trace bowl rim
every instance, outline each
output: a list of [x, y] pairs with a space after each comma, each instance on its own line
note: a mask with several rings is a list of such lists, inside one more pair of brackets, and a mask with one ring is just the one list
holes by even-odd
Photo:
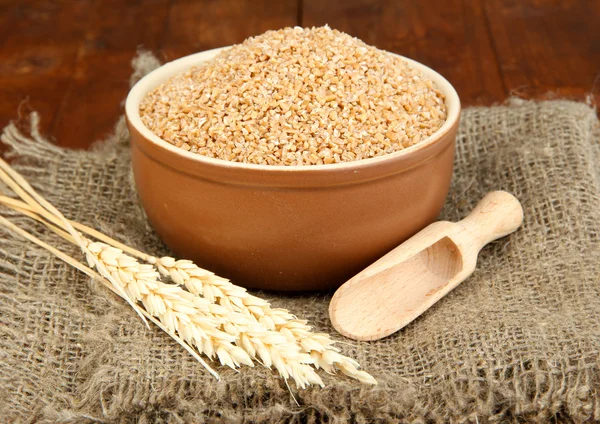
[[172, 77], [202, 62], [210, 60], [224, 50], [232, 46], [225, 46], [185, 56], [167, 63], [150, 72], [139, 80], [129, 91], [125, 104], [125, 113], [127, 121], [140, 135], [155, 146], [199, 165], [203, 164], [225, 168], [231, 171], [240, 170], [267, 172], [298, 172], [305, 173], [342, 171], [346, 172], [351, 170], [355, 172], [362, 167], [371, 167], [375, 165], [395, 160], [408, 160], [413, 156], [422, 154], [424, 150], [442, 140], [447, 133], [458, 124], [462, 105], [455, 89], [442, 75], [430, 68], [412, 59], [393, 53], [404, 60], [411, 66], [418, 69], [433, 81], [436, 87], [446, 95], [447, 118], [443, 125], [432, 135], [414, 145], [402, 150], [380, 156], [353, 161], [330, 164], [316, 165], [266, 165], [229, 161], [217, 158], [212, 158], [196, 153], [190, 152], [173, 145], [155, 134], [142, 122], [139, 111], [140, 103], [147, 93]]

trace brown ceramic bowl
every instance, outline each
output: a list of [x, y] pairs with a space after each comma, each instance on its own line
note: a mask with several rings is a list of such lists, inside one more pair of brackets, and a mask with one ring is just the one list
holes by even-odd
[[145, 94], [174, 75], [215, 56], [220, 48], [188, 56], [165, 65], [145, 76], [129, 93], [126, 103], [126, 114], [131, 136], [133, 173], [141, 201], [152, 225], [168, 246], [180, 257], [189, 259], [243, 286], [286, 291], [333, 289], [437, 218], [445, 201], [452, 174], [455, 140], [460, 114], [460, 103], [456, 92], [447, 80], [432, 70], [410, 59], [404, 59], [431, 78], [446, 96], [448, 120], [433, 136], [403, 151], [375, 158], [339, 164], [308, 166], [273, 166], [236, 163], [209, 158], [182, 150], [161, 139], [144, 126], [139, 115], [139, 104]]

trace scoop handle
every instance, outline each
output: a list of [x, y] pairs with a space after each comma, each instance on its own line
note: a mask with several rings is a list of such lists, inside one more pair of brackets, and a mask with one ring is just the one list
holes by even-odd
[[523, 210], [519, 201], [511, 194], [505, 191], [494, 191], [487, 194], [467, 217], [458, 223], [469, 232], [475, 242], [479, 250], [488, 243], [492, 241], [507, 235], [517, 230], [523, 222]]

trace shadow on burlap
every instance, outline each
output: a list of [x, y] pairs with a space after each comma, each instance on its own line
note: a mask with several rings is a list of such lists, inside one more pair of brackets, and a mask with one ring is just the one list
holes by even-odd
[[[285, 384], [274, 373], [259, 366], [237, 372], [217, 367], [223, 379], [216, 381], [180, 347], [158, 329], [148, 330], [128, 306], [101, 287], [44, 251], [3, 230], [0, 245], [0, 417], [16, 422], [264, 422], [405, 422], [545, 422], [553, 418], [576, 422], [600, 419], [600, 246], [600, 189], [598, 175], [598, 121], [593, 109], [583, 104], [564, 101], [532, 102], [514, 100], [504, 106], [465, 109], [459, 134], [454, 180], [442, 218], [456, 221], [465, 216], [488, 191], [502, 188], [513, 193], [524, 203], [525, 223], [517, 233], [483, 248], [476, 273], [406, 329], [379, 342], [343, 344], [343, 350], [379, 380], [379, 386], [367, 387], [345, 378], [324, 376], [326, 389], [292, 390], [300, 405], [295, 405]], [[95, 227], [150, 253], [167, 253], [146, 222], [131, 184], [127, 132], [121, 120], [112, 139], [85, 153], [56, 148], [39, 137], [34, 115], [29, 131], [19, 131], [14, 125], [6, 128], [3, 136], [14, 162], [34, 186], [69, 217]], [[309, 320], [320, 331], [334, 332], [327, 319], [328, 295], [289, 297], [268, 295], [276, 303]], [[26, 219], [14, 217], [15, 221], [77, 257], [77, 252]], [[157, 64], [151, 56], [137, 59], [136, 79]]]

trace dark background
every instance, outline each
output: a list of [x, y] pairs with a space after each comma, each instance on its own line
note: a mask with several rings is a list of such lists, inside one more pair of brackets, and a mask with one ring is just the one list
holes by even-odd
[[195, 52], [241, 42], [247, 37], [287, 26], [318, 26], [326, 24], [360, 38], [369, 44], [416, 59], [440, 72], [456, 87], [464, 105], [487, 105], [501, 102], [511, 94], [527, 98], [563, 97], [584, 101], [590, 92], [598, 102], [600, 89], [593, 84], [600, 72], [600, 0], [580, 1], [524, 0], [397, 0], [358, 0], [340, 1], [318, 0], [222, 0], [160, 0], [118, 1], [84, 0], [62, 1], [0, 0], [0, 126], [33, 108], [41, 113], [43, 131], [61, 145], [83, 148], [109, 133], [122, 110], [122, 101], [127, 95], [131, 60], [140, 46], [155, 52], [163, 62]]

